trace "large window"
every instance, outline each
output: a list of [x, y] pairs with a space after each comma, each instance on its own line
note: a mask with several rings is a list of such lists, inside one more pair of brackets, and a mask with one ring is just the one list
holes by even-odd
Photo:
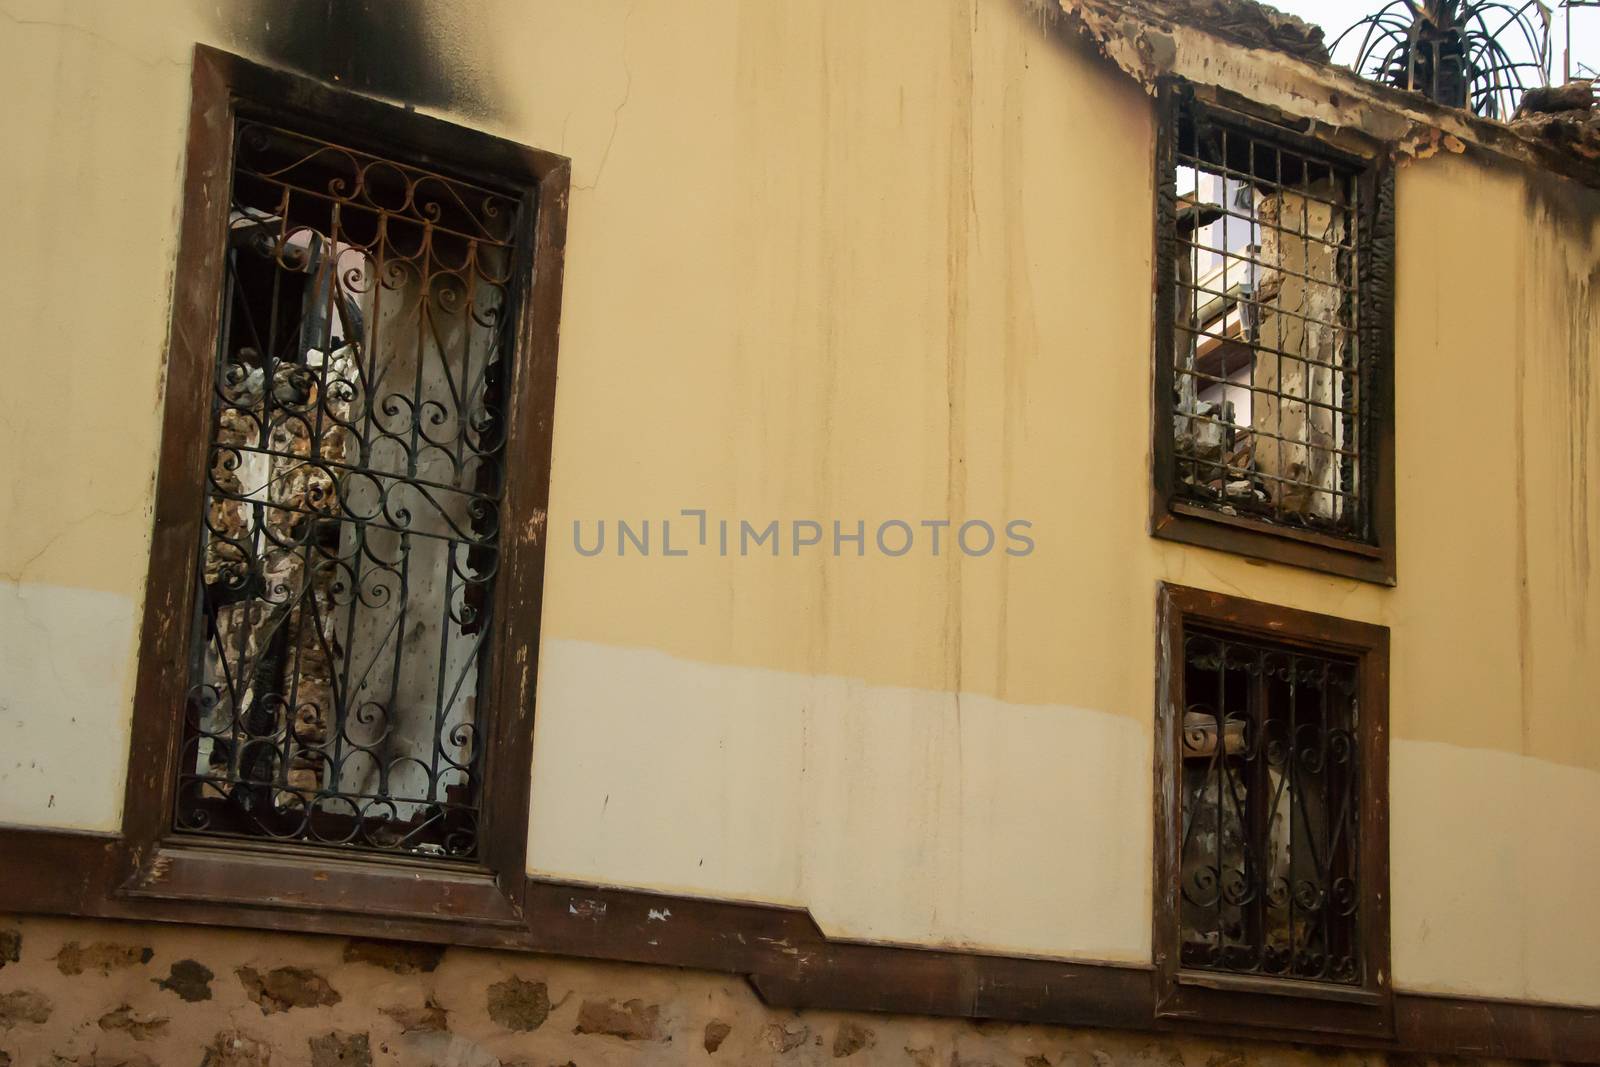
[[1167, 91], [1163, 116], [1157, 352], [1157, 534], [1377, 580], [1391, 580], [1393, 559], [1388, 496], [1388, 300], [1384, 286], [1392, 253], [1388, 181], [1373, 162], [1299, 132], [1199, 100], [1180, 86]]
[[[410, 859], [521, 874], [553, 384], [567, 161], [202, 49], [197, 53], [186, 206], [177, 280], [158, 503], [127, 812], [130, 838], [181, 852], [238, 842], [329, 857]], [[139, 880], [166, 885], [173, 865], [152, 864]]]
[[506, 392], [514, 375], [513, 315], [521, 281], [514, 269], [520, 204], [501, 192], [266, 122], [242, 121], [235, 135], [222, 325], [213, 369], [205, 526], [201, 533], [191, 678], [175, 817], [179, 829], [471, 858], [476, 854], [483, 768], [485, 639], [496, 623], [492, 581], [499, 566]]
[[1162, 784], [1157, 939], [1170, 999], [1195, 991], [1302, 996], [1361, 1013], [1370, 1008], [1380, 1015], [1387, 995], [1385, 773], [1387, 634], [1380, 628], [1177, 587], [1163, 589], [1161, 662], [1166, 684], [1160, 698]]

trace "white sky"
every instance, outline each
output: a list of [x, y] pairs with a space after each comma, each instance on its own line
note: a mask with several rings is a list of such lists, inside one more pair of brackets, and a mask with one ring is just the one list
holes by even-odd
[[[1321, 25], [1330, 43], [1341, 32], [1362, 17], [1382, 9], [1386, 0], [1265, 0], [1271, 5]], [[1574, 74], [1578, 73], [1578, 63], [1584, 63], [1593, 68], [1600, 68], [1600, 7], [1574, 9], [1572, 13], [1572, 56]], [[1557, 7], [1559, 0], [1545, 0], [1553, 10], [1551, 30], [1551, 51], [1552, 81], [1558, 83], [1562, 80], [1562, 57], [1565, 46], [1567, 12]], [[1334, 59], [1348, 63], [1351, 57], [1342, 50]], [[1490, 14], [1490, 27], [1497, 27], [1503, 19]], [[1512, 8], [1520, 7], [1523, 0], [1509, 0]]]

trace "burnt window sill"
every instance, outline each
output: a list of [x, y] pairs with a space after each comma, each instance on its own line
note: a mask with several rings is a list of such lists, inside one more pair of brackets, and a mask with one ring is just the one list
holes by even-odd
[[[1157, 1019], [1211, 1022], [1255, 1029], [1388, 1037], [1395, 1031], [1388, 914], [1388, 630], [1370, 624], [1163, 582], [1158, 596], [1154, 948]], [[1314, 911], [1339, 898], [1350, 905], [1301, 924], [1294, 915], [1300, 881], [1305, 878]], [[1196, 854], [1186, 828], [1203, 817], [1215, 812], [1215, 837]], [[1272, 767], [1290, 763], [1313, 775], [1301, 785], [1271, 785]], [[1347, 846], [1339, 860], [1319, 860], [1309, 876], [1304, 856], [1316, 853], [1319, 838], [1328, 857], [1337, 839]], [[1210, 799], [1191, 774], [1199, 759], [1203, 778], [1236, 782]], [[1223, 886], [1234, 885], [1235, 932], [1227, 933]], [[1281, 815], [1300, 829], [1278, 840], [1273, 826]], [[1234, 958], [1204, 951], [1207, 944], [1241, 950]], [[1210, 870], [1216, 895], [1206, 900], [1206, 882], [1192, 876]], [[1287, 922], [1288, 939], [1271, 952], [1274, 932]], [[1294, 726], [1297, 695], [1305, 702], [1301, 728]], [[1273, 903], [1273, 879], [1292, 891]], [[1234, 831], [1224, 830], [1227, 811], [1238, 821]]]
[[1211, 1023], [1262, 1030], [1358, 1035], [1384, 1039], [1394, 1033], [1393, 1004], [1388, 990], [1366, 990], [1320, 983], [1229, 975], [1200, 971], [1179, 971], [1158, 995], [1157, 1019], [1204, 1019]]
[[1151, 525], [1151, 534], [1158, 538], [1389, 586], [1396, 585], [1395, 555], [1390, 537], [1387, 545], [1376, 545], [1340, 538], [1312, 530], [1274, 524], [1246, 516], [1230, 515], [1217, 510], [1179, 500], [1158, 501]]
[[133, 901], [202, 904], [353, 915], [378, 920], [446, 920], [517, 928], [523, 924], [517, 886], [504, 887], [490, 870], [456, 863], [397, 862], [390, 858], [331, 855], [325, 850], [269, 845], [242, 847], [237, 844], [195, 840], [158, 845], [116, 889], [116, 895]]

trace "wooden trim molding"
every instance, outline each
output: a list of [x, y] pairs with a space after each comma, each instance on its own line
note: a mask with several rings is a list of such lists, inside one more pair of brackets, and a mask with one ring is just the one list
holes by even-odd
[[[538, 646], [570, 161], [200, 45], [195, 48], [183, 204], [170, 332], [155, 518], [134, 702], [118, 892], [129, 899], [206, 900], [330, 911], [352, 910], [399, 917], [410, 909], [488, 924], [516, 924], [525, 863], [534, 694]], [[240, 116], [281, 121], [374, 151], [402, 154], [407, 161], [491, 184], [525, 206], [516, 234], [515, 351], [507, 418], [505, 510], [520, 518], [501, 529], [494, 602], [516, 607], [498, 614], [485, 646], [486, 725], [479, 863], [464, 869], [401, 856], [338, 859], [319, 849], [173, 833], [178, 754], [182, 741], [207, 457], [206, 424], [220, 321], [235, 125]], [[316, 882], [306, 871], [338, 867], [339, 877]]]
[[828, 938], [804, 909], [524, 879], [510, 901], [518, 921], [508, 924], [468, 918], [451, 893], [425, 886], [408, 899], [397, 891], [374, 908], [323, 905], [309, 887], [333, 884], [347, 873], [336, 862], [308, 863], [299, 886], [270, 899], [255, 895], [213, 900], [159, 889], [131, 892], [120, 883], [130, 844], [118, 834], [0, 826], [0, 850], [8, 875], [0, 881], [0, 912], [179, 923], [269, 931], [385, 938], [696, 969], [745, 976], [766, 1003], [779, 1008], [886, 1012], [1103, 1028], [1416, 1053], [1600, 1064], [1600, 1009], [1396, 992], [1393, 1034], [1308, 1033], [1289, 1015], [1270, 1026], [1246, 1026], [1200, 1015], [1173, 1017], [1156, 1011], [1155, 972], [1150, 968], [847, 942]]

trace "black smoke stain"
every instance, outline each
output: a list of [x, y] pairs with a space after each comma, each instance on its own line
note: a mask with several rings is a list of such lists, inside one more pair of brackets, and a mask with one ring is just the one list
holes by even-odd
[[[463, 20], [440, 18], [441, 7], [426, 0], [242, 0], [224, 16], [229, 31], [251, 47], [264, 61], [351, 89], [403, 103], [482, 115], [495, 113], [489, 80], [480, 69], [465, 69], [450, 58], [485, 54], [488, 27]], [[439, 46], [447, 36], [450, 56]]]

